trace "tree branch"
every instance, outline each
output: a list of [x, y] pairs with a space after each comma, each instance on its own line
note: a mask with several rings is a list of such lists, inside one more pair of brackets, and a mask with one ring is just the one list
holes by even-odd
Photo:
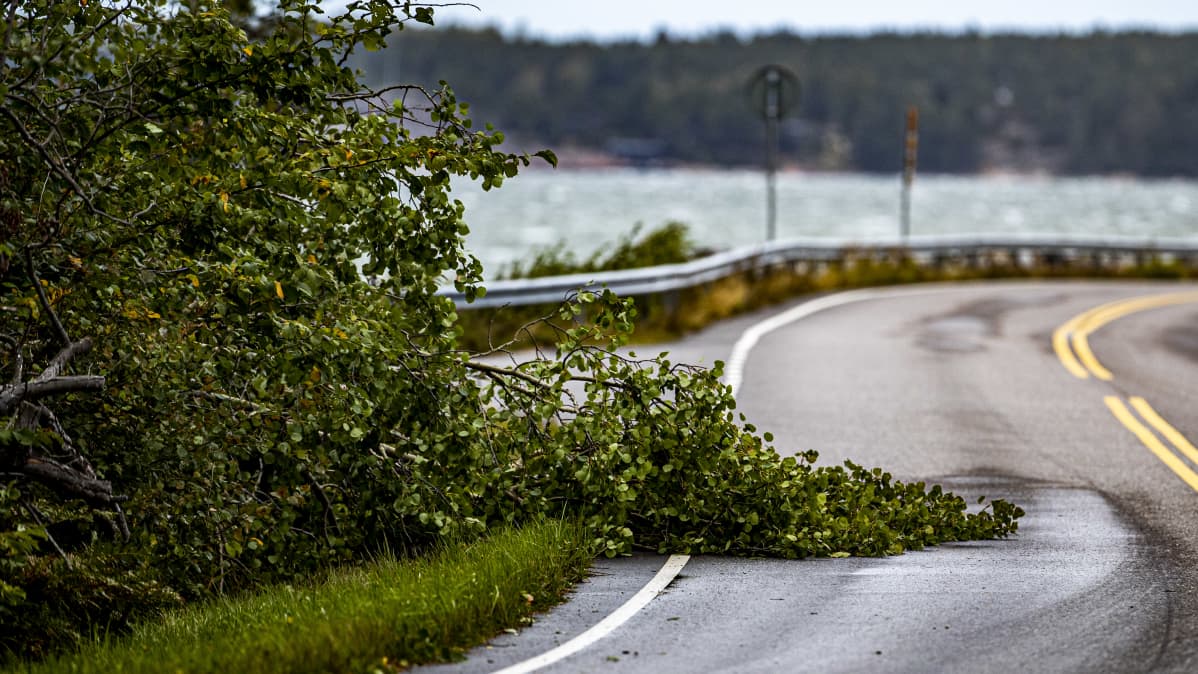
[[33, 381], [38, 382], [45, 381], [57, 377], [65, 367], [74, 357], [88, 352], [92, 347], [93, 343], [90, 338], [85, 338], [74, 343], [68, 342], [68, 346], [61, 350], [47, 366]]
[[38, 152], [50, 169], [66, 182], [74, 193], [81, 199], [90, 213], [128, 227], [134, 227], [133, 223], [109, 213], [97, 207], [70, 171], [51, 155], [48, 148], [31, 135], [18, 116], [6, 106], [0, 106], [0, 110], [12, 121], [19, 134], [26, 143]]
[[64, 346], [71, 347], [72, 341], [57, 314], [52, 307], [36, 269], [31, 248], [26, 247], [25, 255], [29, 277], [35, 287], [41, 308], [45, 313], [60, 340]]
[[34, 457], [27, 460], [19, 469], [20, 473], [30, 479], [36, 480], [65, 498], [78, 498], [95, 507], [111, 507], [129, 499], [126, 495], [114, 495], [110, 481], [86, 477], [75, 471], [54, 461], [44, 458]]
[[11, 380], [11, 384], [15, 385], [20, 383], [24, 377], [24, 359], [18, 348], [14, 356], [14, 372]]
[[[466, 360], [462, 362], [466, 368], [486, 373], [514, 377], [538, 386], [545, 387], [549, 385], [543, 380], [523, 372], [514, 369], [495, 366], [479, 362]], [[601, 380], [590, 376], [573, 374], [569, 376], [569, 381], [588, 383], [595, 383], [610, 388], [629, 390], [633, 388], [623, 381], [611, 379]]]
[[335, 511], [331, 502], [324, 490], [310, 470], [304, 469], [302, 474], [309, 483], [318, 499], [324, 507], [324, 535], [327, 541], [329, 538], [328, 530], [330, 519], [332, 522], [332, 527], [338, 537], [342, 539], [343, 535], [336, 516]]
[[400, 90], [405, 92], [416, 91], [423, 93], [430, 102], [434, 102], [436, 97], [421, 85], [398, 84], [389, 86], [376, 90], [368, 89], [361, 91], [352, 93], [332, 94], [325, 96], [326, 100], [334, 102], [341, 102], [365, 100], [377, 97], [389, 92]]
[[0, 414], [8, 413], [20, 403], [26, 401], [31, 401], [50, 396], [73, 392], [103, 390], [105, 383], [105, 377], [87, 375], [85, 376], [69, 376], [55, 377], [45, 380], [36, 380], [15, 385], [8, 385], [0, 388]]
[[65, 552], [59, 545], [44, 522], [44, 518], [40, 510], [34, 505], [26, 500], [22, 499], [21, 504], [33, 519], [37, 525], [43, 527], [47, 539], [63, 560], [67, 568], [73, 570], [72, 562]]
[[208, 391], [194, 390], [187, 393], [195, 398], [203, 398], [237, 405], [245, 407], [251, 411], [251, 415], [276, 413], [278, 411], [271, 408], [252, 401], [226, 394]]

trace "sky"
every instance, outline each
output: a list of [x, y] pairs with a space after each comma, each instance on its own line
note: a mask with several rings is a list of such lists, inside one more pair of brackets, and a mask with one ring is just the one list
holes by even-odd
[[743, 35], [785, 29], [804, 34], [923, 30], [992, 32], [1010, 30], [1038, 32], [1087, 32], [1096, 28], [1111, 30], [1142, 28], [1170, 31], [1198, 30], [1198, 3], [1194, 0], [914, 0], [825, 0], [819, 2], [792, 0], [470, 0], [478, 7], [450, 6], [437, 9], [437, 24], [493, 25], [508, 33], [557, 41], [580, 38], [606, 41], [631, 38], [648, 41], [664, 29], [672, 37], [696, 36], [727, 28]]

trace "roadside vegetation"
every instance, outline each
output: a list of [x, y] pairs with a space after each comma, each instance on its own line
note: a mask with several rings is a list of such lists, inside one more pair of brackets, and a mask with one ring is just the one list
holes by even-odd
[[470, 647], [510, 627], [525, 625], [534, 611], [542, 611], [556, 603], [571, 583], [581, 578], [592, 558], [579, 523], [536, 520], [521, 528], [506, 528], [468, 544], [448, 540], [419, 557], [398, 558], [390, 554], [355, 566], [337, 569], [291, 584], [272, 586], [252, 594], [223, 598], [169, 612], [159, 620], [135, 626], [129, 636], [84, 643], [77, 652], [49, 659], [23, 671], [85, 674], [182, 672], [219, 674], [261, 672], [395, 672], [417, 664], [455, 659]]
[[[632, 298], [637, 314], [632, 342], [651, 343], [674, 339], [729, 317], [810, 294], [865, 287], [915, 283], [1002, 279], [1092, 278], [1181, 280], [1198, 277], [1198, 259], [1164, 258], [1149, 251], [1136, 255], [1096, 255], [1069, 259], [1053, 255], [1023, 260], [1010, 251], [995, 251], [965, 256], [941, 256], [922, 259], [903, 248], [861, 248], [845, 248], [834, 260], [823, 262], [802, 262], [744, 271], [692, 288]], [[674, 222], [640, 235], [639, 225], [620, 238], [617, 246], [601, 246], [599, 250], [614, 250], [609, 256], [597, 253], [581, 263], [563, 243], [535, 252], [532, 264], [513, 264], [498, 276], [507, 279], [587, 273], [686, 262], [706, 253], [694, 245], [685, 224]], [[518, 335], [516, 345], [525, 348], [552, 342], [555, 334], [537, 319], [554, 310], [553, 304], [475, 310], [465, 306], [460, 311], [459, 322], [463, 329], [459, 342], [473, 349], [486, 350], [498, 335]]]
[[564, 240], [551, 247], [536, 250], [528, 262], [517, 261], [500, 270], [497, 279], [528, 279], [559, 275], [639, 268], [687, 262], [703, 254], [694, 243], [687, 226], [679, 222], [670, 222], [641, 236], [642, 225], [638, 224], [611, 245], [602, 246], [584, 260], [579, 260]]
[[[533, 161], [556, 162], [553, 153], [513, 154], [498, 150], [503, 134], [474, 124], [449, 87], [397, 89], [399, 100], [386, 102], [341, 62], [346, 53], [376, 48], [409, 22], [433, 23], [429, 6], [362, 0], [332, 18], [303, 0], [282, 0], [269, 18], [230, 11], [248, 3], [10, 1], [0, 32], [0, 389], [0, 656], [14, 668], [161, 620], [181, 607], [217, 602], [215, 625], [232, 652], [252, 653], [246, 626], [219, 617], [223, 598], [249, 597], [265, 588], [307, 587], [335, 569], [370, 576], [360, 565], [389, 555], [410, 560], [549, 517], [579, 522], [587, 554], [621, 555], [636, 550], [796, 557], [893, 554], [946, 541], [1001, 537], [1016, 531], [1020, 509], [999, 499], [970, 514], [960, 498], [920, 483], [900, 484], [881, 469], [817, 466], [814, 452], [784, 458], [741, 416], [715, 369], [619, 355], [638, 317], [633, 302], [607, 293], [584, 293], [536, 321], [555, 337], [531, 362], [497, 362], [515, 343], [502, 340], [482, 353], [465, 347], [459, 313], [436, 289], [448, 277], [468, 296], [483, 294], [480, 264], [464, 250], [465, 212], [449, 194], [451, 176], [467, 176], [495, 189]], [[383, 652], [351, 651], [349, 663], [405, 660], [403, 648], [385, 641]], [[384, 628], [372, 624], [343, 633], [372, 641]], [[342, 627], [316, 625], [309, 650]], [[263, 628], [269, 650], [280, 631]], [[244, 666], [278, 669], [263, 659]]]

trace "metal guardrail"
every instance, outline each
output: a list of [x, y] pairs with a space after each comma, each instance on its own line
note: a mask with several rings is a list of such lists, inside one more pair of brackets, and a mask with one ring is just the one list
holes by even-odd
[[698, 286], [741, 272], [800, 262], [825, 262], [841, 258], [848, 251], [884, 251], [902, 250], [918, 258], [961, 257], [1003, 251], [1017, 258], [1055, 255], [1062, 259], [1075, 259], [1088, 255], [1157, 255], [1198, 258], [1198, 238], [1165, 238], [1103, 237], [1077, 238], [1048, 235], [1025, 234], [992, 236], [915, 236], [905, 241], [880, 239], [865, 241], [814, 239], [796, 239], [749, 246], [715, 254], [684, 263], [615, 271], [576, 274], [530, 279], [499, 280], [486, 283], [487, 294], [467, 305], [464, 295], [452, 288], [442, 288], [438, 294], [450, 297], [459, 307], [486, 308], [556, 303], [581, 290], [597, 290], [606, 287], [623, 296], [647, 295]]

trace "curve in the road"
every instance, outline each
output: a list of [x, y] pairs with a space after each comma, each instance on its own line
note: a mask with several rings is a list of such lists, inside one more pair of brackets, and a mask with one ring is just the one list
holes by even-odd
[[603, 638], [626, 622], [645, 606], [670, 584], [690, 559], [688, 555], [671, 555], [650, 581], [630, 599], [594, 626], [570, 640], [553, 649], [535, 657], [499, 670], [493, 674], [527, 674], [564, 659], [582, 650]]
[[[591, 628], [551, 650], [534, 657], [499, 670], [494, 674], [527, 674], [560, 661], [599, 641], [629, 620], [670, 584], [688, 562], [689, 555], [671, 555], [656, 574], [640, 591], [617, 609]], [[816, 313], [830, 308], [881, 297], [881, 291], [865, 289], [832, 294], [808, 301], [749, 326], [734, 344], [725, 370], [724, 381], [735, 395], [743, 379], [744, 366], [753, 347], [767, 334]], [[948, 288], [914, 288], [897, 294], [893, 288], [886, 292], [888, 296], [942, 292]]]
[[743, 380], [744, 367], [752, 350], [763, 337], [772, 332], [818, 312], [842, 305], [885, 297], [906, 296], [949, 291], [948, 287], [939, 286], [907, 289], [902, 292], [892, 288], [883, 291], [867, 289], [836, 293], [805, 302], [752, 325], [744, 331], [733, 347], [725, 369], [724, 382], [732, 389], [733, 396], [737, 393]]
[[[669, 672], [707, 671], [930, 671], [1007, 671], [1024, 667], [1044, 671], [1192, 671], [1198, 652], [1184, 635], [1198, 633], [1198, 572], [1187, 571], [1198, 529], [1183, 516], [1195, 490], [1169, 477], [1096, 399], [1110, 393], [1157, 441], [1185, 451], [1171, 435], [1198, 432], [1173, 393], [1198, 394], [1194, 386], [1172, 380], [1198, 352], [1198, 339], [1177, 345], [1161, 336], [1161, 317], [1178, 318], [1172, 311], [1118, 323], [1095, 336], [1096, 351], [1116, 374], [1117, 383], [1041, 371], [1061, 367], [1049, 341], [1062, 319], [1112, 298], [1151, 292], [1149, 284], [1102, 287], [1046, 283], [923, 287], [860, 291], [819, 297], [772, 317], [742, 320], [683, 348], [708, 359], [735, 346], [725, 374], [747, 416], [777, 425], [781, 444], [827, 446], [833, 460], [850, 450], [887, 458], [900, 476], [940, 475], [948, 489], [975, 495], [994, 492], [1029, 505], [1025, 535], [1006, 541], [945, 546], [930, 554], [807, 565], [798, 577], [781, 561], [694, 557], [666, 591], [642, 588], [662, 564], [648, 555], [619, 560], [620, 573], [597, 572], [555, 616], [477, 650], [467, 662], [428, 671], [481, 674], [519, 661], [525, 667], [502, 670]], [[634, 593], [643, 603], [620, 629], [590, 631], [624, 606]], [[781, 399], [777, 391], [800, 371], [805, 384]], [[1173, 428], [1141, 396], [1157, 401], [1159, 410], [1182, 425]], [[1100, 328], [1097, 311], [1074, 326]], [[562, 640], [589, 631], [589, 637], [561, 650]], [[1165, 337], [1189, 324], [1167, 319]], [[882, 399], [900, 404], [862, 416]], [[1154, 346], [1167, 349], [1159, 359], [1143, 356]], [[855, 404], [835, 406], [850, 390]]]
[[1062, 364], [1074, 376], [1083, 379], [1093, 376], [1104, 381], [1112, 381], [1113, 375], [1097, 359], [1088, 343], [1089, 336], [1105, 325], [1115, 320], [1140, 311], [1174, 305], [1198, 302], [1198, 292], [1183, 292], [1179, 293], [1160, 294], [1119, 300], [1098, 306], [1076, 316], [1060, 326], [1053, 334], [1053, 348]]
[[[1067, 371], [1081, 379], [1094, 378], [1109, 382], [1115, 377], [1098, 359], [1089, 345], [1089, 336], [1110, 322], [1135, 313], [1157, 308], [1198, 302], [1198, 292], [1191, 291], [1143, 296], [1120, 300], [1097, 306], [1073, 317], [1054, 331], [1052, 340], [1054, 352]], [[1142, 396], [1128, 396], [1126, 404], [1121, 396], [1105, 395], [1104, 402], [1115, 418], [1161, 461], [1192, 488], [1198, 492], [1198, 474], [1185, 460], [1198, 467], [1198, 449], [1179, 431], [1162, 417]]]
[[[682, 571], [689, 559], [689, 555], [671, 555], [658, 572], [640, 591], [617, 609], [591, 628], [551, 650], [529, 659], [499, 670], [494, 674], [526, 674], [553, 664], [578, 652], [600, 640], [625, 623], [657, 596]], [[746, 329], [734, 345], [725, 371], [724, 380], [735, 396], [743, 378], [744, 366], [752, 349], [764, 335], [813, 314], [833, 307], [880, 297], [879, 291], [859, 290], [830, 295], [806, 302], [754, 324]], [[934, 292], [938, 289], [912, 289], [911, 294]]]

